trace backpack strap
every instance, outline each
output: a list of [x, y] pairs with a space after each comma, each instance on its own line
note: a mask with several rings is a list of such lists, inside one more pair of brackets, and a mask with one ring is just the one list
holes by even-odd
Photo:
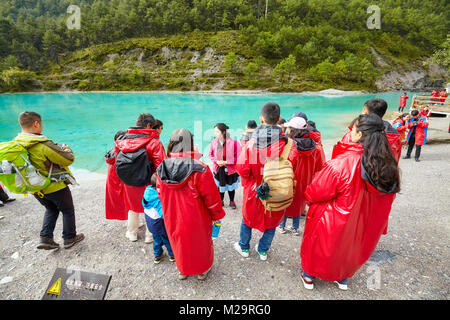
[[284, 147], [284, 148], [280, 156], [280, 158], [285, 159], [285, 160], [288, 159], [290, 151], [292, 147], [293, 141], [292, 139], [288, 138], [288, 140]]

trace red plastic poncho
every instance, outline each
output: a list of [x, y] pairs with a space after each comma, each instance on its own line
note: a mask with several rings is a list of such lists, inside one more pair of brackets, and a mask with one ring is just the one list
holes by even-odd
[[105, 201], [105, 207], [106, 219], [119, 220], [128, 220], [128, 210], [125, 201], [124, 186], [121, 180], [119, 179], [115, 170], [115, 158], [105, 158], [105, 160], [108, 164], [108, 168], [106, 184]]
[[316, 144], [315, 148], [311, 150], [299, 150], [295, 142], [289, 155], [289, 159], [293, 166], [296, 184], [293, 202], [286, 210], [284, 215], [290, 217], [297, 217], [304, 212], [306, 205], [306, 201], [304, 197], [304, 192], [313, 179], [316, 172], [320, 171], [324, 163], [322, 160], [321, 151], [318, 144]]
[[387, 228], [388, 219], [392, 204], [395, 197], [395, 193], [382, 193], [377, 190], [362, 177], [361, 170], [361, 157], [363, 150], [362, 145], [358, 143], [341, 145], [334, 158], [326, 163], [323, 169], [314, 177], [313, 181], [306, 189], [305, 196], [310, 205], [306, 220], [301, 250], [301, 264], [303, 269], [307, 274], [329, 281], [336, 281], [352, 277], [357, 270], [370, 258], [383, 232]]
[[[243, 187], [243, 199], [242, 210], [244, 223], [249, 227], [264, 232], [268, 229], [272, 229], [278, 226], [282, 222], [286, 210], [267, 212], [264, 207], [260, 199], [256, 197], [257, 193], [256, 188], [261, 185], [263, 178], [263, 170], [266, 157], [279, 157], [281, 154], [286, 143], [286, 140], [282, 138], [273, 143], [267, 136], [261, 136], [261, 141], [268, 139], [270, 144], [263, 148], [256, 148], [256, 141], [253, 137], [243, 148], [238, 159], [237, 171], [241, 178], [241, 182]], [[254, 136], [266, 130], [282, 130], [272, 126], [259, 126]], [[281, 133], [280, 137], [285, 136]]]
[[321, 140], [321, 133], [318, 131], [310, 131], [310, 136], [317, 144], [317, 148], [319, 149], [320, 153], [323, 163], [327, 162], [326, 161], [326, 159], [323, 146]]
[[[116, 140], [115, 152], [117, 157], [118, 151], [129, 152], [137, 150], [142, 147], [146, 148], [149, 161], [153, 164], [153, 168], [156, 169], [166, 157], [164, 147], [159, 138], [159, 133], [153, 129], [137, 129], [131, 128], [126, 131], [126, 138], [122, 140]], [[127, 209], [139, 213], [145, 212], [142, 204], [142, 199], [147, 185], [145, 186], [139, 187], [124, 185], [124, 199]]]
[[206, 272], [213, 265], [214, 253], [212, 238], [212, 221], [220, 220], [225, 216], [219, 192], [215, 184], [210, 168], [198, 160], [202, 155], [194, 152], [186, 152], [188, 153], [171, 154], [169, 159], [165, 159], [157, 171], [158, 175], [157, 189], [159, 193], [163, 211], [165, 227], [174, 253], [177, 267], [180, 272], [185, 275], [194, 275]]

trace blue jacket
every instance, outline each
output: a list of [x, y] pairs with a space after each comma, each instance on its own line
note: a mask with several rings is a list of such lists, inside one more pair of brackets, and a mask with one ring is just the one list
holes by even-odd
[[[142, 202], [144, 209], [146, 222], [148, 230], [154, 235], [163, 235], [167, 236], [163, 219], [163, 215], [162, 206], [156, 190], [150, 185], [145, 190]], [[152, 216], [152, 211], [158, 213], [159, 217]], [[151, 210], [154, 209], [155, 211]]]

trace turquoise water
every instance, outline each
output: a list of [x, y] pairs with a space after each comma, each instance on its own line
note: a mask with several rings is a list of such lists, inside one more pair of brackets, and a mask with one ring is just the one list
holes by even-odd
[[[293, 113], [300, 111], [305, 112], [310, 120], [315, 121], [318, 129], [322, 132], [322, 140], [337, 140], [346, 132], [348, 123], [359, 114], [365, 101], [378, 96], [387, 101], [390, 109], [397, 110], [401, 93], [394, 92], [379, 94], [369, 94], [353, 96], [321, 96], [290, 94], [219, 94], [175, 93], [57, 93], [11, 94], [0, 95], [0, 141], [7, 141], [14, 138], [20, 130], [17, 120], [18, 115], [25, 110], [38, 112], [42, 116], [44, 123], [43, 134], [54, 141], [69, 145], [75, 153], [76, 159], [73, 168], [104, 172], [107, 167], [102, 156], [113, 146], [113, 135], [119, 130], [125, 130], [134, 124], [139, 113], [151, 113], [165, 124], [160, 138], [165, 147], [172, 131], [178, 128], [186, 128], [194, 132], [194, 142], [204, 154], [203, 160], [206, 161], [210, 142], [213, 137], [213, 128], [216, 123], [223, 122], [229, 126], [231, 135], [236, 138], [240, 137], [248, 120], [254, 119], [258, 124], [261, 106], [268, 101], [275, 101], [280, 105], [282, 117], [288, 120]], [[413, 94], [407, 92], [411, 99]]]

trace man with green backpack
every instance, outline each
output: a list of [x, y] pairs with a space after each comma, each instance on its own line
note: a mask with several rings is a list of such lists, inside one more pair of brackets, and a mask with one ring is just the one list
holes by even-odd
[[67, 185], [76, 183], [68, 167], [74, 160], [74, 154], [68, 146], [55, 143], [46, 137], [42, 135], [43, 127], [41, 116], [35, 112], [25, 111], [19, 115], [18, 120], [22, 130], [14, 140], [0, 144], [0, 180], [11, 192], [20, 193], [32, 193], [35, 197], [46, 209], [42, 229], [40, 233], [40, 243], [37, 248], [46, 250], [59, 248], [59, 244], [53, 240], [53, 234], [59, 212], [63, 213], [63, 230], [64, 248], [69, 248], [84, 239], [84, 234], [76, 234], [75, 217], [75, 212], [71, 192]]

